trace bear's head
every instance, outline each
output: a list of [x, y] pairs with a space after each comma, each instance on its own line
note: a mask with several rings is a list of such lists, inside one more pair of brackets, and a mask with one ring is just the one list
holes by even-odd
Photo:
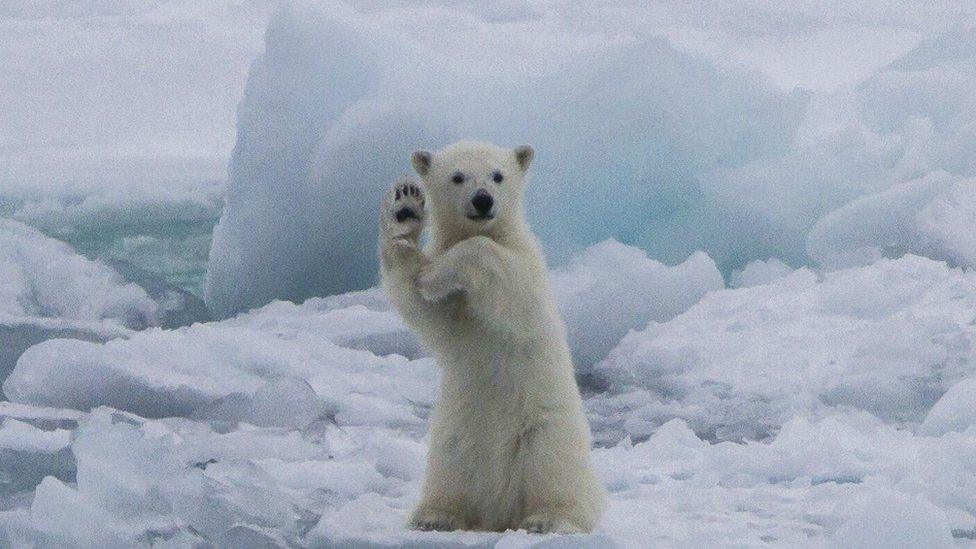
[[489, 143], [469, 141], [461, 141], [436, 152], [416, 151], [412, 156], [413, 167], [422, 179], [434, 221], [439, 229], [460, 238], [489, 233], [497, 227], [521, 222], [523, 218], [522, 199], [526, 172], [533, 158], [534, 152], [531, 146], [525, 145], [512, 149], [502, 148]]

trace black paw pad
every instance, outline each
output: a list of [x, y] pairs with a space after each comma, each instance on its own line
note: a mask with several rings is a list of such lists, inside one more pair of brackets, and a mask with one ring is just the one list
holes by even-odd
[[417, 215], [412, 208], [401, 208], [395, 212], [395, 217], [397, 222], [403, 222], [409, 219], [419, 219]]

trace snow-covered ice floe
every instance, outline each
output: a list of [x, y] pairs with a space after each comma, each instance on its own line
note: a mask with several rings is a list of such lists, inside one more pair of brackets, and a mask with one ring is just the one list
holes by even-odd
[[[622, 288], [637, 292], [623, 309], [629, 324], [640, 321], [592, 371], [606, 383], [607, 392], [588, 391], [585, 401], [597, 443], [592, 456], [611, 497], [606, 517], [594, 535], [570, 537], [472, 533], [424, 533], [405, 530], [404, 521], [418, 495], [424, 466], [426, 420], [435, 401], [439, 371], [408, 336], [377, 290], [310, 300], [301, 306], [278, 302], [232, 319], [171, 330], [152, 329], [106, 343], [50, 341], [29, 349], [4, 387], [15, 404], [0, 406], [0, 450], [6, 470], [24, 472], [1, 488], [0, 542], [87, 546], [313, 546], [629, 547], [707, 545], [845, 546], [904, 539], [921, 546], [944, 547], [976, 537], [976, 429], [970, 389], [976, 373], [976, 274], [916, 256], [821, 274], [806, 269], [752, 277], [743, 289], [715, 288], [714, 265], [702, 256], [670, 270], [619, 244], [608, 242], [587, 251], [554, 276], [559, 296], [577, 296], [578, 307], [587, 311], [613, 308]], [[605, 329], [590, 341], [596, 350], [629, 327], [585, 320], [570, 330]], [[667, 280], [671, 270], [702, 283], [688, 288]], [[643, 295], [633, 277], [649, 276], [657, 293]], [[650, 295], [676, 308], [641, 308]]]
[[[103, 404], [151, 417], [186, 416], [219, 399], [255, 394], [266, 381], [289, 376], [307, 380], [320, 395], [335, 395], [331, 405], [338, 413], [364, 413], [369, 406], [364, 400], [356, 380], [365, 374], [374, 379], [373, 391], [409, 388], [412, 378], [404, 357], [416, 360], [424, 355], [413, 335], [407, 330], [378, 289], [309, 300], [300, 305], [280, 301], [222, 322], [197, 324], [176, 330], [148, 329], [126, 339], [99, 344], [67, 339], [46, 342], [27, 349], [3, 386], [10, 400], [86, 410]], [[723, 287], [722, 278], [711, 259], [701, 253], [672, 268], [650, 259], [638, 249], [609, 241], [588, 248], [565, 268], [553, 273], [555, 291], [583, 374], [629, 330], [642, 327], [652, 320], [668, 320], [689, 307], [707, 292]], [[611, 315], [607, 306], [621, 293], [629, 296]], [[408, 362], [412, 365], [430, 370], [429, 359]]]
[[867, 411], [884, 420], [909, 426], [921, 422], [932, 405], [955, 383], [976, 375], [976, 273], [908, 254], [897, 260], [882, 260], [869, 266], [829, 272], [820, 276], [805, 268], [765, 285], [710, 293], [686, 312], [667, 322], [650, 324], [645, 330], [629, 333], [595, 370], [609, 379], [610, 391], [591, 402], [594, 419], [614, 442], [624, 436], [645, 437], [671, 418], [684, 418], [698, 434], [711, 440], [763, 439], [798, 414], [817, 418], [839, 407]]

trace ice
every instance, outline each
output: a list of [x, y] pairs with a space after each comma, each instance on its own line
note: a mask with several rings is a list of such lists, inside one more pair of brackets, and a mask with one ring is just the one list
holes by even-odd
[[130, 331], [157, 324], [161, 308], [141, 287], [127, 282], [112, 268], [80, 256], [70, 247], [19, 222], [0, 218], [0, 381], [6, 378], [23, 352], [32, 345], [51, 338], [63, 337], [100, 341], [128, 335]]
[[790, 275], [795, 270], [776, 258], [771, 258], [765, 261], [761, 260], [752, 261], [740, 270], [733, 271], [730, 282], [730, 286], [734, 288], [744, 288], [767, 284]]
[[[362, 305], [336, 308], [331, 305], [335, 300], [313, 300], [302, 306], [279, 302], [259, 311], [220, 323], [199, 324], [175, 330], [151, 329], [134, 334], [129, 338], [95, 345], [73, 340], [48, 341], [28, 349], [4, 385], [5, 394], [13, 401], [86, 410], [99, 405], [109, 405], [148, 417], [187, 416], [207, 405], [201, 414], [213, 414], [213, 419], [266, 423], [274, 420], [266, 406], [277, 407], [289, 399], [299, 417], [308, 417], [313, 406], [305, 380], [332, 413], [351, 418], [382, 417], [393, 423], [418, 424], [410, 403], [431, 403], [434, 388], [406, 376], [419, 367], [436, 379], [436, 369], [429, 359], [410, 362], [398, 355], [378, 356], [364, 349], [371, 346], [387, 350], [404, 327], [393, 312], [371, 310]], [[405, 337], [407, 349], [416, 349], [415, 339]], [[404, 395], [396, 405], [387, 401], [394, 395]], [[282, 379], [296, 377], [302, 380], [298, 385]], [[214, 401], [229, 397], [218, 407]]]
[[[78, 407], [82, 412], [17, 403], [1, 406], [0, 440], [14, 441], [27, 451], [16, 463], [42, 464], [45, 450], [65, 451], [71, 459], [62, 469], [49, 465], [3, 499], [11, 510], [0, 512], [0, 528], [13, 542], [87, 546], [109, 544], [308, 546], [332, 545], [481, 547], [732, 546], [813, 546], [886, 540], [888, 533], [925, 546], [976, 536], [975, 429], [969, 427], [976, 295], [976, 274], [912, 255], [864, 266], [818, 274], [805, 268], [742, 289], [712, 289], [688, 310], [629, 334], [596, 369], [606, 375], [610, 391], [587, 393], [586, 405], [597, 442], [591, 457], [610, 494], [607, 516], [592, 536], [533, 536], [525, 533], [428, 533], [407, 530], [403, 524], [418, 496], [424, 468], [426, 419], [435, 400], [438, 374], [433, 360], [372, 353], [355, 334], [393, 333], [400, 328], [377, 290], [308, 301], [301, 306], [280, 301], [232, 319], [170, 330], [150, 330], [104, 344], [49, 341], [29, 350], [6, 387], [18, 401]], [[677, 272], [700, 282], [715, 280], [713, 263], [704, 256], [669, 269], [620, 244], [607, 241], [554, 274], [583, 297], [576, 302], [588, 310], [614, 307], [615, 290], [604, 294], [581, 283], [604, 269], [620, 276], [601, 281], [618, 287], [643, 276], [681, 296], [667, 277]]]
[[593, 365], [604, 357], [628, 330], [642, 328], [650, 321], [666, 321], [686, 310], [709, 291], [724, 288], [724, 281], [714, 262], [704, 253], [696, 253], [679, 265], [669, 267], [651, 259], [640, 249], [608, 240], [588, 248], [573, 258], [565, 268], [557, 270], [552, 274], [552, 286], [564, 321], [578, 371], [587, 375]]
[[[175, 330], [153, 329], [134, 334], [128, 340], [94, 344], [75, 340], [50, 341], [28, 348], [2, 388], [12, 401], [85, 410], [104, 404], [149, 417], [192, 414], [196, 417], [229, 422], [245, 421], [261, 425], [278, 424], [275, 411], [288, 404], [297, 427], [316, 414], [315, 391], [341, 420], [359, 425], [385, 421], [413, 425], [417, 421], [403, 405], [376, 398], [378, 389], [397, 381], [381, 377], [402, 368], [403, 357], [419, 359], [425, 355], [414, 337], [384, 299], [380, 290], [311, 300], [299, 305], [282, 301], [219, 323], [198, 324]], [[649, 259], [644, 252], [611, 240], [589, 248], [552, 276], [554, 293], [565, 319], [580, 375], [586, 380], [593, 368], [628, 330], [644, 327], [648, 321], [667, 321], [688, 308], [706, 293], [725, 285], [712, 259], [699, 252], [673, 268]], [[375, 368], [379, 385], [366, 389], [336, 381], [333, 377]], [[431, 359], [410, 361], [411, 368], [433, 370]], [[628, 295], [626, 302], [616, 302], [619, 295]], [[430, 402], [426, 392], [420, 402]]]
[[894, 186], [884, 191], [860, 198], [826, 215], [811, 230], [807, 239], [808, 254], [822, 264], [835, 267], [847, 265], [868, 264], [880, 257], [912, 253], [950, 261], [954, 264], [972, 267], [976, 266], [976, 243], [970, 230], [976, 222], [976, 180], [970, 179], [961, 180], [942, 171], [929, 174], [922, 178]]
[[[375, 241], [377, 203], [388, 184], [410, 169], [407, 160], [413, 147], [437, 148], [461, 137], [474, 136], [508, 145], [531, 142], [538, 152], [526, 200], [530, 219], [556, 265], [584, 246], [610, 238], [644, 247], [652, 257], [674, 264], [701, 248], [710, 253], [736, 234], [699, 223], [697, 176], [710, 169], [737, 165], [785, 152], [802, 113], [803, 94], [783, 94], [745, 71], [717, 67], [701, 57], [679, 51], [636, 21], [628, 27], [601, 31], [569, 9], [565, 17], [522, 9], [520, 17], [496, 19], [446, 6], [425, 12], [411, 7], [357, 9], [339, 2], [300, 2], [282, 8], [269, 26], [264, 54], [253, 63], [241, 109], [225, 210], [215, 230], [207, 276], [207, 303], [220, 318], [277, 299], [294, 300], [368, 287], [376, 280]], [[716, 221], [726, 217], [719, 208], [704, 213]], [[583, 199], [596, 191], [600, 200]]]
[[965, 431], [976, 423], [976, 378], [971, 378], [959, 382], [952, 386], [935, 404], [929, 411], [920, 428], [920, 432], [932, 436], [940, 436], [952, 431]]
[[157, 306], [142, 289], [135, 285], [124, 283], [112, 269], [79, 256], [69, 247], [27, 226], [12, 220], [0, 219], [0, 269], [3, 269], [0, 288], [0, 315], [6, 324], [25, 318], [53, 318], [92, 324], [107, 322], [123, 327], [137, 329], [154, 324]]
[[836, 548], [875, 549], [902, 548], [907, 549], [919, 547], [948, 549], [954, 546], [949, 526], [943, 513], [924, 498], [907, 496], [888, 491], [857, 498], [848, 504], [851, 508], [849, 517], [840, 529], [831, 536], [828, 546]]
[[596, 369], [609, 380], [611, 396], [599, 396], [590, 403], [591, 412], [611, 441], [626, 435], [645, 437], [670, 417], [683, 417], [701, 436], [715, 440], [766, 438], [796, 414], [817, 415], [836, 405], [868, 411], [886, 421], [921, 422], [932, 405], [954, 384], [973, 375], [976, 310], [976, 274], [909, 254], [897, 260], [882, 260], [870, 266], [826, 273], [822, 279], [804, 268], [772, 284], [710, 293], [686, 312], [665, 323], [651, 323], [644, 331], [629, 333]]
[[[262, 1], [0, 1], [0, 547], [962, 547], [976, 538], [976, 35], [973, 2], [684, 3], [300, 1], [283, 4], [251, 66], [227, 185], [224, 160], [234, 140], [234, 110], [271, 5]], [[555, 297], [565, 318], [596, 443], [591, 457], [609, 493], [608, 513], [593, 535], [408, 531], [403, 523], [421, 493], [427, 428], [440, 373], [373, 284], [375, 207], [386, 184], [408, 169], [407, 153], [462, 137], [533, 143], [539, 152], [528, 194], [532, 224], [548, 249]], [[207, 319], [185, 290], [197, 291], [209, 252], [210, 298], [220, 317], [276, 300], [218, 323]], [[213, 249], [208, 238], [227, 194]]]
[[945, 257], [957, 264], [976, 268], [976, 232], [971, 229], [976, 226], [976, 179], [969, 179], [959, 182], [945, 192], [928, 203], [918, 214], [918, 223], [920, 232], [936, 244]]
[[[799, 36], [784, 37], [766, 27], [789, 16], [769, 6], [738, 6], [730, 18], [760, 13], [760, 18], [739, 22], [741, 35], [730, 38], [701, 6], [663, 9], [592, 5], [586, 16], [552, 5], [538, 9], [472, 8], [463, 4], [436, 8], [436, 26], [417, 9], [307, 2], [280, 11], [269, 30], [265, 54], [255, 62], [245, 94], [226, 207], [211, 250], [207, 300], [220, 317], [279, 298], [295, 300], [368, 286], [375, 280], [374, 241], [376, 201], [387, 184], [408, 169], [406, 157], [412, 147], [434, 148], [470, 134], [505, 144], [531, 141], [539, 152], [528, 196], [529, 216], [556, 266], [582, 247], [610, 237], [645, 248], [653, 258], [673, 264], [702, 248], [725, 273], [774, 256], [791, 265], [847, 266], [906, 252], [971, 265], [973, 244], [966, 227], [972, 216], [969, 186], [928, 196], [935, 203], [903, 202], [896, 189], [917, 179], [976, 176], [972, 162], [974, 85], [972, 31], [937, 34], [953, 28], [948, 12], [906, 9], [897, 28], [873, 18], [872, 10], [860, 8], [841, 23], [813, 10], [790, 26]], [[819, 86], [774, 64], [791, 55], [808, 70], [818, 59], [848, 59], [850, 51], [864, 49], [869, 36], [873, 47], [853, 76], [832, 70], [809, 72], [819, 82], [827, 71], [835, 80]], [[742, 62], [778, 80], [808, 83], [817, 93], [779, 91], [741, 69]], [[566, 200], [600, 188], [600, 201]], [[291, 122], [308, 119], [323, 120], [318, 126]], [[614, 74], [612, 88], [604, 85], [605, 74]], [[637, 74], [656, 74], [647, 82]], [[740, 132], [715, 131], [735, 126]]]
[[[774, 159], [761, 159], [742, 166], [715, 170], [702, 177], [703, 191], [707, 198], [727, 205], [743, 240], [734, 251], [739, 255], [756, 253], [747, 235], [764, 244], [768, 254], [798, 265], [817, 263], [831, 268], [867, 264], [878, 258], [913, 253], [972, 267], [973, 240], [966, 228], [972, 224], [973, 139], [976, 72], [972, 69], [976, 53], [976, 30], [952, 32], [927, 40], [855, 86], [812, 96], [789, 153]], [[717, 251], [712, 254], [721, 265], [724, 256]]]

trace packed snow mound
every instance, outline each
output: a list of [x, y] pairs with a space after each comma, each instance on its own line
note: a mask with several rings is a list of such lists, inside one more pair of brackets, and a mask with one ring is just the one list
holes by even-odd
[[625, 436], [644, 437], [673, 416], [683, 418], [704, 438], [723, 440], [762, 439], [777, 431], [790, 417], [799, 414], [816, 416], [829, 407], [844, 406], [864, 410], [890, 422], [920, 422], [936, 401], [954, 384], [976, 374], [976, 273], [908, 254], [897, 260], [882, 260], [870, 266], [826, 273], [822, 279], [805, 268], [769, 285], [710, 293], [686, 312], [666, 323], [652, 323], [643, 331], [630, 333], [596, 369], [610, 381], [611, 393], [590, 402], [590, 413], [609, 423], [600, 427], [612, 441]]
[[713, 260], [703, 253], [697, 252], [680, 264], [670, 267], [649, 258], [643, 250], [608, 240], [588, 248], [573, 258], [567, 266], [552, 273], [551, 282], [561, 315], [567, 327], [567, 335], [578, 371], [585, 374], [612, 349], [629, 330], [642, 328], [650, 321], [666, 321], [686, 310], [709, 291], [724, 288], [724, 280]]
[[139, 286], [123, 282], [112, 269], [78, 255], [68, 246], [16, 221], [0, 219], [0, 307], [0, 318], [5, 324], [28, 318], [63, 319], [88, 323], [110, 322], [127, 328], [140, 329], [154, 324], [157, 305]]
[[[771, 544], [775, 546], [822, 546], [829, 542], [884, 540], [892, 538], [872, 528], [882, 526], [885, 504], [871, 510], [860, 503], [892, 497], [892, 512], [905, 522], [893, 530], [921, 543], [933, 540], [941, 544], [955, 536], [969, 537], [976, 522], [972, 512], [973, 464], [964, 457], [976, 442], [971, 433], [952, 439], [921, 437], [882, 423], [866, 413], [839, 413], [817, 421], [799, 417], [790, 420], [774, 438], [765, 442], [711, 444], [697, 437], [685, 422], [676, 418], [662, 425], [648, 440], [634, 445], [629, 438], [611, 448], [595, 450], [593, 457], [610, 495], [605, 527], [624, 546], [685, 546], [733, 546]], [[702, 528], [690, 526], [704, 520]], [[857, 532], [859, 522], [867, 531]]]
[[[680, 52], [639, 23], [597, 31], [588, 19], [527, 10], [521, 18], [495, 18], [459, 7], [355, 9], [338, 1], [286, 3], [269, 25], [264, 53], [252, 66], [239, 115], [238, 139], [230, 167], [230, 184], [223, 216], [215, 231], [208, 270], [207, 303], [222, 318], [277, 298], [292, 300], [368, 287], [375, 281], [376, 204], [390, 183], [409, 170], [409, 154], [415, 148], [437, 148], [461, 138], [475, 137], [510, 146], [530, 142], [538, 150], [526, 199], [529, 219], [556, 263], [582, 247], [610, 237], [645, 248], [652, 256], [671, 263], [739, 236], [734, 232], [704, 226], [697, 214], [697, 175], [707, 170], [737, 165], [785, 152], [799, 120], [804, 98], [779, 92], [744, 71], [716, 67], [702, 57]], [[705, 212], [715, 221], [726, 217], [717, 206]]]

